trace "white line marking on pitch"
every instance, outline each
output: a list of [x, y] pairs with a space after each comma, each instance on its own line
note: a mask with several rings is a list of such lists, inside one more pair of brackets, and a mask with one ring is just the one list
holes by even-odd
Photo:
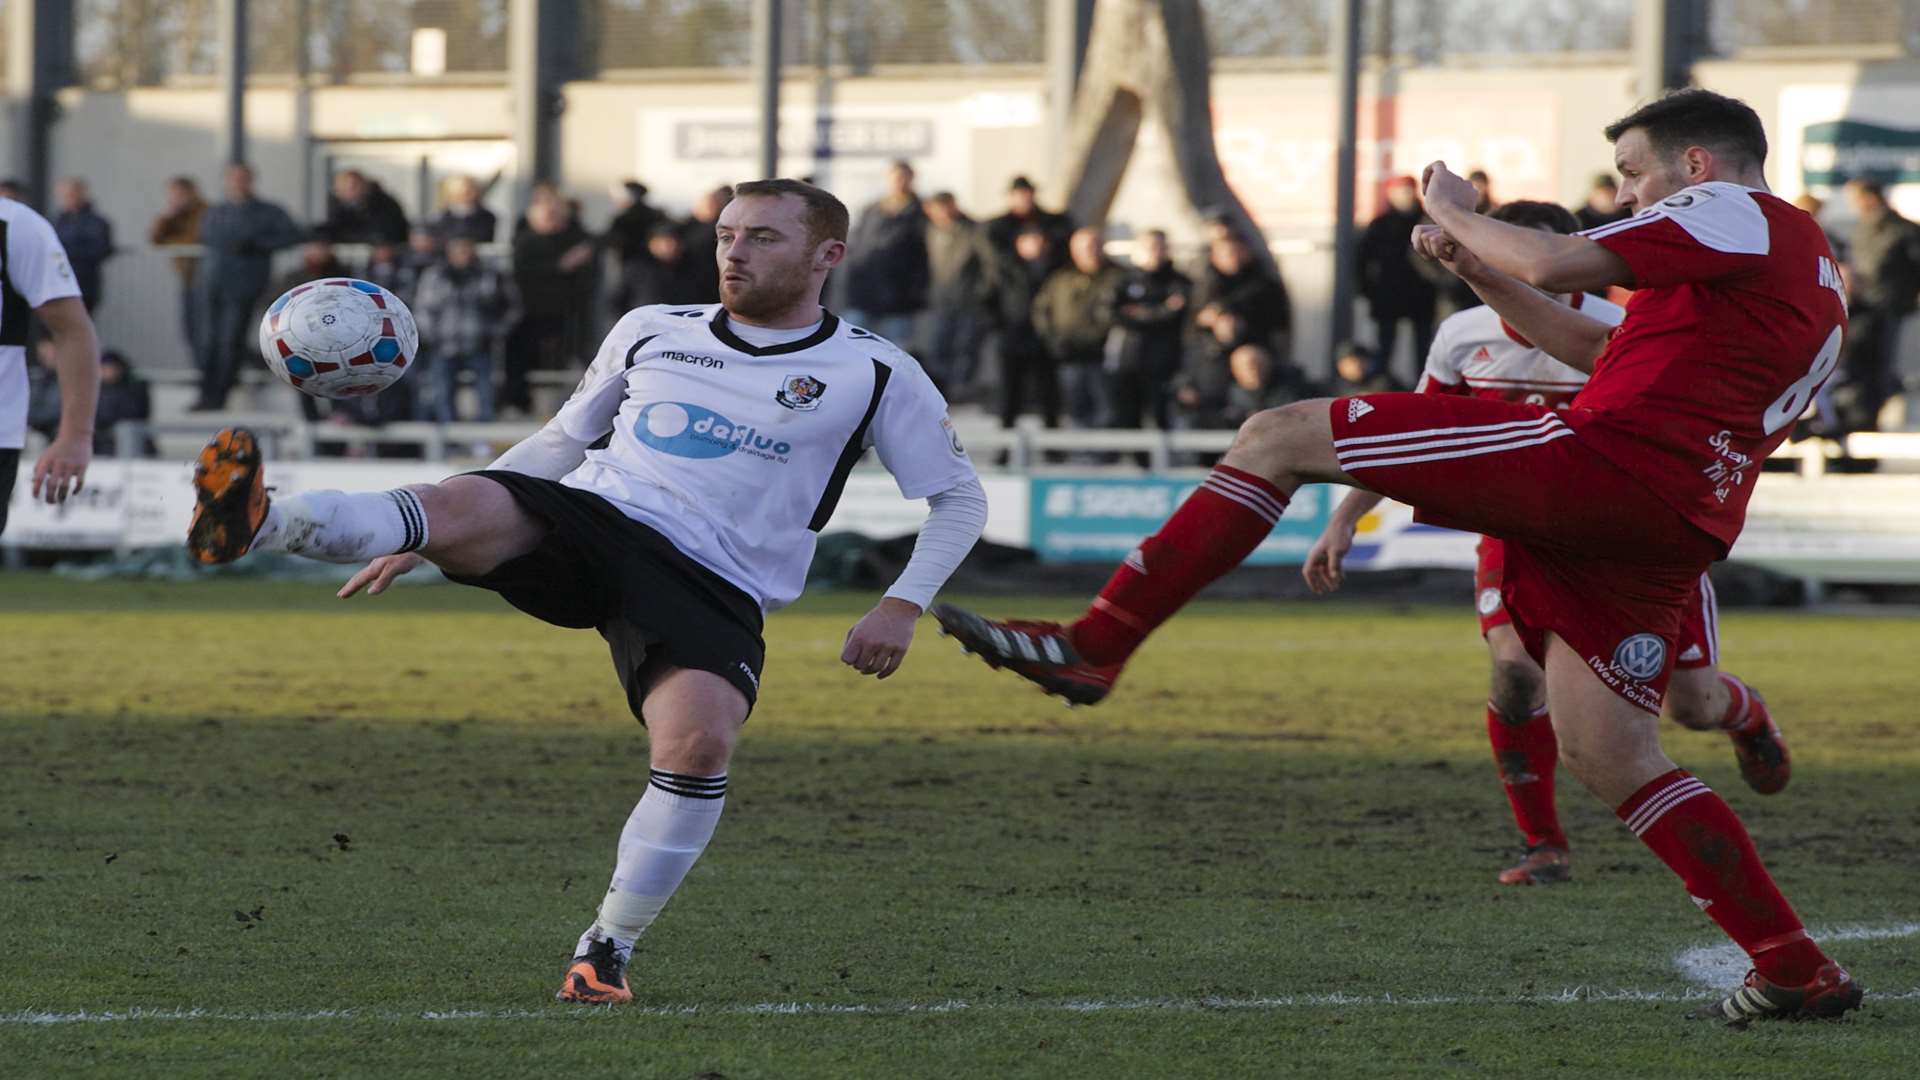
[[[1751, 963], [1746, 954], [1730, 941], [1689, 948], [1676, 955], [1674, 963], [1683, 978], [1699, 986], [1725, 988], [1737, 985], [1744, 977]], [[1810, 931], [1816, 942], [1855, 941], [1899, 939], [1920, 935], [1920, 923], [1900, 923], [1880, 926], [1861, 926], [1818, 929]]]
[[[578, 1020], [630, 1015], [666, 1017], [705, 1015], [830, 1015], [895, 1016], [964, 1013], [1029, 1012], [1093, 1013], [1115, 1011], [1270, 1011], [1331, 1006], [1388, 1007], [1480, 1005], [1552, 1005], [1615, 1001], [1677, 1003], [1705, 1000], [1710, 995], [1659, 990], [1613, 989], [1579, 986], [1552, 993], [1521, 995], [1376, 995], [1316, 994], [1247, 998], [1130, 999], [1114, 1000], [1077, 999], [1033, 1002], [971, 1002], [956, 1000], [923, 1003], [829, 1004], [803, 1002], [669, 1006], [619, 1006], [578, 1008], [413, 1011], [383, 1008], [262, 1011], [191, 1008], [132, 1008], [116, 1010], [58, 1012], [32, 1009], [0, 1014], [0, 1026], [173, 1022], [297, 1023], [367, 1020], [384, 1022], [427, 1021]], [[1872, 992], [1873, 1001], [1920, 1000], [1920, 988], [1894, 992]]]

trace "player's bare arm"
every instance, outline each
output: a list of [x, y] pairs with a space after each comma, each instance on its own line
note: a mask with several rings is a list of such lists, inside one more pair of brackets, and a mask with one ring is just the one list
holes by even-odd
[[1424, 178], [1427, 209], [1438, 225], [1459, 244], [1465, 246], [1487, 264], [1543, 291], [1558, 293], [1597, 291], [1613, 285], [1632, 286], [1634, 277], [1624, 259], [1591, 240], [1576, 236], [1564, 236], [1496, 221], [1473, 212], [1478, 195], [1470, 183], [1450, 171], [1442, 161], [1428, 165]]
[[56, 436], [36, 461], [30, 490], [34, 498], [44, 498], [47, 503], [61, 503], [81, 489], [91, 458], [100, 375], [100, 349], [91, 319], [79, 297], [52, 299], [34, 309], [34, 313], [48, 329], [52, 337], [61, 402], [60, 421]]
[[1378, 493], [1355, 488], [1331, 512], [1327, 525], [1312, 547], [1302, 567], [1302, 576], [1311, 590], [1319, 596], [1335, 592], [1344, 582], [1344, 561], [1352, 546], [1358, 523], [1385, 499]]
[[1610, 325], [1584, 314], [1556, 298], [1488, 265], [1437, 225], [1421, 225], [1414, 230], [1413, 245], [1421, 255], [1439, 262], [1466, 282], [1480, 298], [1506, 322], [1555, 359], [1589, 375], [1611, 332]]

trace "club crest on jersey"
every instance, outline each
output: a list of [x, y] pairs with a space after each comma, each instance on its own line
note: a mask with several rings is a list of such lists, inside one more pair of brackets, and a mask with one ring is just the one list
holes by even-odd
[[827, 388], [823, 381], [808, 375], [790, 374], [783, 379], [782, 386], [774, 395], [776, 401], [783, 406], [798, 411], [808, 411], [818, 407], [819, 400]]
[[1347, 419], [1350, 424], [1355, 423], [1366, 415], [1374, 411], [1374, 407], [1359, 398], [1353, 398], [1348, 400]]
[[1665, 666], [1667, 645], [1661, 638], [1650, 633], [1638, 633], [1625, 639], [1618, 644], [1613, 657], [1613, 666], [1622, 673], [1638, 682], [1646, 682], [1658, 676]]

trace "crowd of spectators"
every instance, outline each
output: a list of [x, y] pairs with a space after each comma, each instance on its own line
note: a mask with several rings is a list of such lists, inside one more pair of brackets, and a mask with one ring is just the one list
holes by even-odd
[[[1029, 413], [1049, 428], [1233, 428], [1253, 412], [1305, 396], [1405, 389], [1414, 384], [1438, 321], [1478, 299], [1442, 269], [1413, 255], [1408, 238], [1425, 217], [1411, 176], [1385, 182], [1383, 210], [1357, 234], [1358, 287], [1371, 327], [1371, 344], [1342, 343], [1326, 379], [1310, 378], [1292, 359], [1293, 314], [1286, 287], [1265, 247], [1219, 216], [1184, 266], [1160, 229], [1132, 232], [1125, 263], [1109, 258], [1109, 230], [1043, 208], [1027, 178], [1013, 177], [998, 214], [976, 219], [950, 191], [922, 196], [910, 163], [891, 165], [882, 197], [856, 210], [847, 261], [830, 284], [829, 303], [847, 318], [909, 349], [953, 400], [983, 406], [1006, 427]], [[190, 176], [170, 179], [147, 240], [179, 249], [169, 257], [180, 287], [180, 322], [200, 374], [195, 410], [223, 410], [254, 349], [254, 329], [264, 304], [286, 289], [321, 276], [361, 276], [390, 288], [411, 306], [421, 329], [420, 373], [378, 397], [341, 404], [302, 399], [308, 417], [344, 423], [525, 417], [535, 411], [533, 372], [577, 372], [610, 322], [637, 305], [717, 301], [714, 228], [731, 188], [708, 190], [680, 218], [655, 205], [636, 180], [618, 185], [613, 216], [597, 234], [582, 219], [579, 202], [551, 184], [536, 185], [521, 215], [505, 226], [486, 205], [488, 187], [468, 176], [449, 177], [430, 211], [415, 220], [379, 181], [351, 167], [332, 176], [323, 220], [304, 227], [280, 204], [256, 193], [250, 167], [228, 166], [218, 201], [209, 203]], [[1831, 435], [1874, 427], [1887, 402], [1911, 388], [1920, 364], [1899, 354], [1900, 325], [1920, 307], [1920, 228], [1892, 208], [1883, 185], [1863, 178], [1846, 184], [1843, 229], [1831, 232], [1847, 283], [1853, 322], [1839, 376], [1821, 396], [1813, 430]], [[89, 309], [104, 303], [102, 266], [115, 254], [113, 225], [95, 210], [86, 181], [69, 177], [57, 183], [53, 219]], [[102, 415], [137, 419], [150, 409], [148, 391], [117, 353]], [[1615, 181], [1599, 175], [1575, 215], [1586, 229], [1620, 220]], [[1473, 171], [1483, 211], [1497, 205], [1489, 177]], [[298, 247], [298, 261], [275, 278], [278, 253]], [[1823, 216], [1819, 201], [1803, 195], [1802, 207]], [[1394, 370], [1404, 341], [1413, 362]]]

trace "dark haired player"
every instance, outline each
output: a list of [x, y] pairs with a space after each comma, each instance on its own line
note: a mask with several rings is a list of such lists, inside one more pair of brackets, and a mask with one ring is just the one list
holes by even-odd
[[[1522, 885], [1571, 881], [1570, 844], [1558, 818], [1555, 791], [1558, 745], [1549, 714], [1544, 673], [1533, 657], [1541, 652], [1540, 642], [1523, 640], [1502, 600], [1506, 546], [1497, 537], [1480, 538], [1474, 602], [1493, 667], [1486, 725], [1502, 784], [1527, 849], [1519, 862], [1498, 874], [1501, 884]], [[1698, 730], [1723, 730], [1731, 737], [1744, 779], [1764, 795], [1783, 790], [1791, 773], [1786, 747], [1762, 699], [1737, 677], [1719, 672], [1717, 604], [1711, 581], [1704, 573], [1686, 607], [1664, 711], [1676, 722]], [[1417, 391], [1568, 408], [1587, 379], [1587, 372], [1559, 362], [1501, 318], [1496, 310], [1483, 304], [1452, 315], [1439, 326]], [[1378, 493], [1356, 489], [1339, 504], [1302, 566], [1303, 578], [1317, 594], [1331, 593], [1344, 582], [1342, 566], [1361, 519], [1383, 500]], [[1574, 215], [1555, 203], [1514, 200], [1490, 212], [1494, 220], [1564, 235], [1578, 231]], [[1620, 324], [1625, 311], [1602, 298], [1577, 292], [1559, 298], [1573, 309], [1610, 327]]]
[[[1608, 127], [1628, 219], [1569, 237], [1475, 215], [1476, 190], [1437, 161], [1426, 171], [1426, 206], [1437, 224], [1415, 232], [1422, 252], [1448, 260], [1525, 337], [1592, 376], [1572, 409], [1451, 395], [1384, 394], [1295, 403], [1250, 417], [1220, 465], [1156, 534], [1130, 555], [1083, 616], [1068, 626], [1033, 621], [995, 622], [945, 605], [935, 610], [944, 628], [985, 659], [1082, 704], [1104, 699], [1137, 647], [1206, 585], [1242, 561], [1269, 532], [1299, 484], [1323, 481], [1361, 487], [1414, 506], [1425, 521], [1504, 538], [1508, 570], [1501, 597], [1517, 625], [1538, 638], [1562, 761], [1681, 879], [1691, 897], [1753, 960], [1747, 983], [1710, 1011], [1729, 1020], [1841, 1013], [1858, 1005], [1862, 990], [1815, 945], [1761, 863], [1745, 828], [1725, 802], [1661, 751], [1656, 726], [1688, 600], [1707, 565], [1725, 556], [1740, 531], [1755, 474], [1835, 368], [1847, 322], [1838, 269], [1818, 224], [1765, 189], [1765, 129], [1745, 103], [1692, 88], [1656, 100]], [[1550, 297], [1618, 285], [1635, 289], [1622, 325], [1611, 328]]]
[[378, 593], [425, 558], [459, 582], [495, 590], [519, 609], [558, 626], [597, 629], [607, 641], [631, 710], [649, 730], [651, 780], [621, 832], [613, 878], [593, 924], [580, 938], [558, 996], [565, 1001], [630, 1001], [626, 973], [635, 940], [649, 927], [708, 843], [724, 806], [731, 752], [760, 688], [763, 614], [799, 596], [816, 542], [857, 460], [871, 447], [909, 499], [927, 499], [932, 508], [908, 565], [878, 605], [850, 630], [841, 659], [861, 673], [885, 678], [898, 668], [911, 642], [915, 620], [980, 535], [986, 518], [986, 496], [946, 416], [945, 402], [913, 359], [881, 337], [842, 322], [819, 305], [823, 281], [846, 254], [847, 211], [835, 196], [797, 180], [741, 184], [716, 222], [721, 305], [639, 307], [617, 322], [574, 393], [550, 422], [481, 472], [375, 494], [314, 491], [267, 500], [255, 439], [243, 429], [221, 431], [200, 457], [189, 547], [202, 562], [228, 562], [252, 551], [284, 551], [333, 562], [373, 561], [339, 591]]

